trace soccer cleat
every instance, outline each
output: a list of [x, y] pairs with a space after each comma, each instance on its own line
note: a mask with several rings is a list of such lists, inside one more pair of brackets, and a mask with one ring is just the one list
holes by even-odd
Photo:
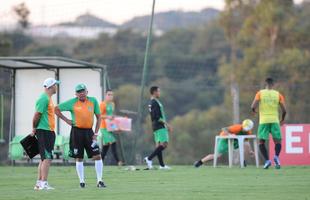
[[166, 165], [164, 166], [160, 166], [159, 169], [162, 170], [171, 170], [171, 167], [170, 167]]
[[201, 160], [197, 161], [194, 162], [194, 167], [198, 168], [199, 167], [203, 164]]
[[52, 187], [46, 182], [43, 187], [44, 190], [53, 190], [56, 189]]
[[105, 188], [106, 186], [103, 181], [99, 181], [97, 184], [97, 187], [100, 188]]
[[43, 188], [39, 185], [37, 184], [34, 186], [34, 190], [42, 190]]
[[80, 188], [85, 188], [85, 183], [80, 183]]
[[119, 161], [118, 164], [119, 167], [124, 166], [124, 163], [121, 161]]
[[268, 169], [271, 165], [271, 161], [270, 160], [266, 160], [264, 165], [263, 169]]
[[144, 160], [146, 163], [148, 167], [148, 169], [152, 169], [153, 168], [152, 164], [152, 160], [149, 160], [148, 157], [145, 157]]
[[42, 190], [43, 188], [41, 186], [41, 182], [39, 181], [37, 181], [34, 187], [34, 190]]
[[278, 156], [274, 156], [274, 160], [275, 166], [276, 169], [280, 169], [281, 168], [280, 163], [279, 157]]

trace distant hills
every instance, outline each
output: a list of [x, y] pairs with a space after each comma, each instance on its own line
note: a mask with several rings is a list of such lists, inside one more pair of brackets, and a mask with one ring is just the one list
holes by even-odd
[[93, 27], [110, 28], [115, 28], [118, 26], [114, 24], [110, 22], [109, 22], [91, 14], [87, 13], [83, 15], [77, 17], [74, 22], [66, 22], [58, 24], [56, 25], [65, 26], [72, 26], [89, 27]]
[[[219, 16], [220, 11], [215, 9], [209, 8], [208, 8], [198, 12], [193, 12], [173, 11], [163, 12], [155, 14], [154, 21], [154, 27], [159, 30], [166, 31], [177, 28], [185, 28], [193, 26], [197, 26], [205, 24], [213, 20]], [[150, 16], [146, 16], [136, 17], [128, 21], [121, 25], [121, 28], [130, 28], [140, 30], [146, 30], [148, 26], [150, 20]]]
[[[177, 28], [185, 28], [189, 27], [202, 25], [207, 23], [215, 19], [219, 16], [220, 11], [212, 8], [208, 8], [197, 12], [171, 11], [156, 13], [154, 20], [154, 28], [162, 31], [166, 31]], [[126, 22], [121, 25], [117, 25], [93, 15], [88, 13], [77, 17], [75, 21], [71, 22], [67, 22], [58, 24], [56, 25], [75, 27], [89, 27], [108, 28], [125, 29], [129, 28], [140, 31], [146, 31], [149, 23], [150, 17], [149, 15], [136, 17]]]

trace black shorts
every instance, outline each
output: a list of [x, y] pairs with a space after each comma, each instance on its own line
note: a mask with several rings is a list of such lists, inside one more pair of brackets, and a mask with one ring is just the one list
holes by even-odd
[[42, 161], [46, 159], [53, 159], [53, 152], [55, 140], [55, 132], [53, 131], [44, 130], [40, 129], [37, 129], [36, 132], [36, 136], [38, 140], [39, 147], [39, 151], [40, 155]]
[[93, 156], [100, 155], [99, 145], [94, 145], [92, 146], [94, 133], [92, 129], [83, 129], [75, 127], [72, 127], [70, 135], [70, 147], [69, 156], [73, 158], [78, 158], [83, 159], [84, 157], [84, 150], [85, 148], [88, 158], [92, 158]]

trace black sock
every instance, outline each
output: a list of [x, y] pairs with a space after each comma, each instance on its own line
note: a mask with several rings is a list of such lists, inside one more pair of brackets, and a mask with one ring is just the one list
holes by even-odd
[[195, 162], [195, 167], [200, 167], [202, 164], [203, 166], [203, 164], [202, 160], [198, 160], [200, 161]]
[[160, 166], [164, 167], [165, 165], [163, 159], [163, 155], [161, 150], [160, 153], [159, 151], [157, 155]]
[[269, 159], [266, 147], [265, 148], [265, 144], [259, 144], [259, 147], [262, 154], [265, 160], [269, 160]]
[[281, 144], [280, 143], [276, 143], [275, 146], [275, 152], [276, 156], [280, 156], [279, 155], [281, 151]]
[[151, 160], [157, 155], [159, 154], [157, 153], [161, 151], [165, 148], [161, 145], [159, 145], [152, 153], [152, 154], [148, 156], [148, 160]]
[[116, 143], [112, 143], [111, 147], [112, 149], [112, 153], [117, 163], [119, 162], [119, 160], [116, 147]]
[[103, 145], [102, 148], [101, 156], [102, 158], [102, 162], [104, 162], [105, 157], [109, 149], [109, 145]]

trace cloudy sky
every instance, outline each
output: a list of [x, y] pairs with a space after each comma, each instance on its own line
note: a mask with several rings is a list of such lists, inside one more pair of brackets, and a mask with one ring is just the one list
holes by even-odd
[[[149, 14], [151, 10], [152, 0], [0, 0], [0, 24], [10, 24], [15, 23], [16, 17], [12, 11], [12, 7], [22, 2], [25, 2], [31, 12], [30, 19], [31, 23], [36, 25], [41, 24], [53, 24], [66, 21], [72, 21], [78, 16], [87, 12], [94, 14], [102, 18], [117, 24], [121, 24], [125, 21], [130, 20], [132, 17]], [[197, 11], [208, 7], [220, 9], [220, 10], [224, 8], [224, 0], [156, 0], [156, 12], [172, 10]], [[300, 2], [303, 0], [295, 0], [295, 2]]]

